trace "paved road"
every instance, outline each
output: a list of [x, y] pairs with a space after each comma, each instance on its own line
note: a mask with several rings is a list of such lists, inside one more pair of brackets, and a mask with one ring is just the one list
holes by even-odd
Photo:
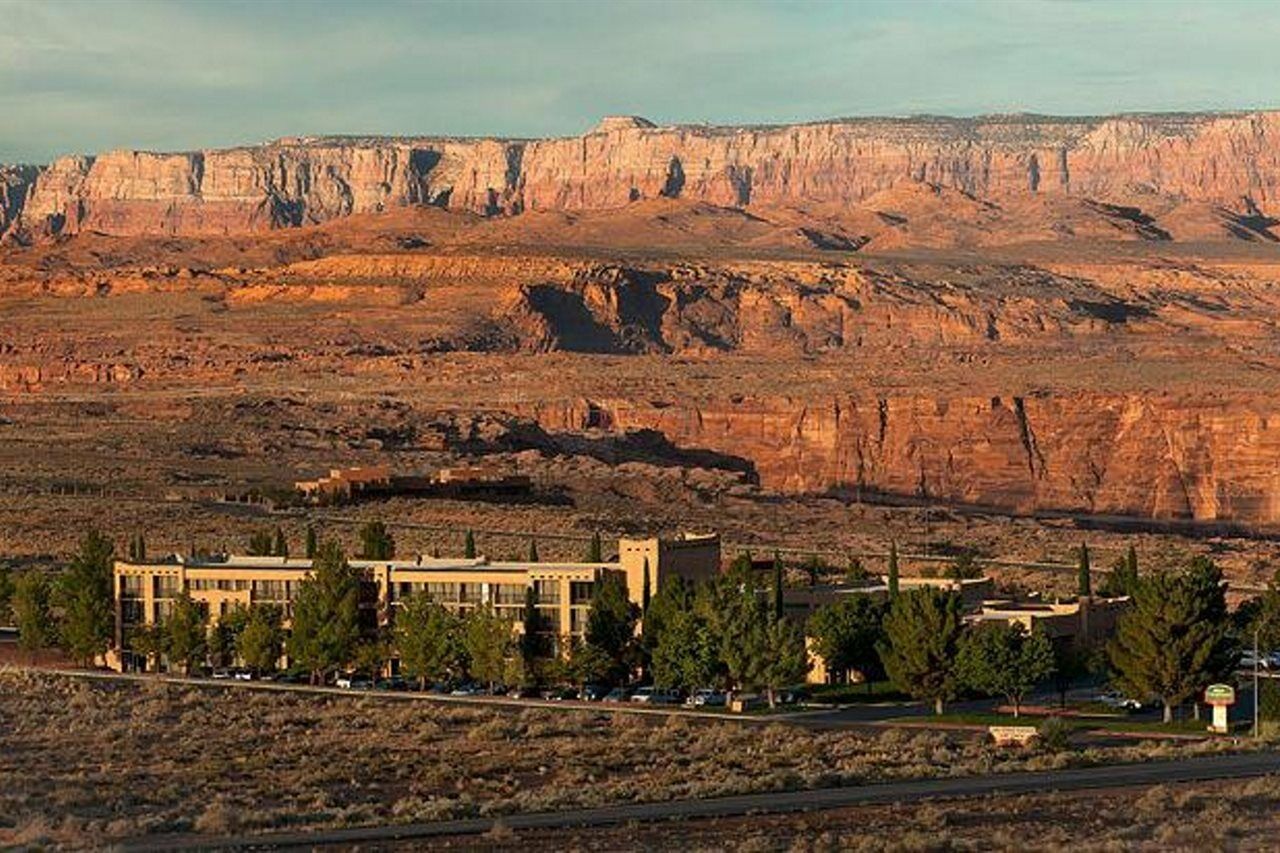
[[[1280, 752], [1263, 752], [1077, 769], [924, 780], [659, 803], [625, 804], [580, 810], [512, 815], [501, 818], [502, 824], [512, 830], [596, 826], [638, 821], [655, 821], [818, 810], [856, 805], [909, 802], [930, 799], [1020, 794], [1143, 786], [1166, 783], [1253, 777], [1280, 773]], [[316, 831], [302, 831], [213, 839], [196, 835], [162, 836], [125, 843], [122, 849], [144, 853], [151, 851], [247, 848], [267, 849], [306, 846], [344, 845], [474, 835], [490, 832], [496, 822], [490, 817], [437, 822]]]

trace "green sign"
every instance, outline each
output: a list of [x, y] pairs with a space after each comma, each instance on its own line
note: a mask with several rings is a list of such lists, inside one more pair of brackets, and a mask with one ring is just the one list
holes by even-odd
[[1205, 691], [1205, 700], [1208, 704], [1215, 705], [1230, 705], [1235, 703], [1236, 699], [1235, 689], [1233, 686], [1225, 684], [1214, 684], [1208, 686]]

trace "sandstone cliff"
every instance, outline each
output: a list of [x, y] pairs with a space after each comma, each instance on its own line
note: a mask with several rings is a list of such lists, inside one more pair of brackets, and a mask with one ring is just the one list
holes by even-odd
[[[1094, 119], [1060, 119], [1031, 116], [844, 120], [774, 128], [658, 127], [637, 118], [611, 118], [581, 137], [540, 140], [421, 138], [292, 138], [253, 147], [169, 154], [123, 151], [57, 160], [34, 177], [0, 178], [0, 228], [23, 240], [90, 230], [111, 234], [221, 234], [308, 224], [398, 206], [433, 205], [491, 215], [553, 210], [601, 210], [663, 196], [747, 209], [817, 204], [891, 218], [897, 214], [876, 196], [902, 186], [923, 185], [959, 192], [979, 202], [1040, 197], [1069, 197], [1114, 206], [1108, 213], [1144, 226], [1149, 205], [1163, 214], [1188, 201], [1209, 206], [1179, 215], [1178, 224], [1225, 215], [1224, 235], [1269, 237], [1280, 200], [1280, 112], [1231, 114], [1139, 115]], [[1162, 238], [1170, 232], [1153, 226], [1140, 236]]]

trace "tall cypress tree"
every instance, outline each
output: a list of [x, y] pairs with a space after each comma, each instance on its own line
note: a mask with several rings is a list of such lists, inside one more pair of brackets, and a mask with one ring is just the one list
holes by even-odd
[[464, 542], [464, 557], [468, 559], [474, 559], [476, 556], [476, 544], [473, 531], [469, 529], [466, 532]]
[[600, 534], [597, 530], [593, 535], [588, 550], [587, 561], [590, 562], [598, 563], [603, 561], [602, 543]]
[[1087, 598], [1092, 596], [1090, 555], [1087, 544], [1082, 542], [1078, 554], [1078, 595], [1082, 598]]
[[536, 538], [530, 537], [528, 560], [529, 562], [536, 563], [540, 561], [537, 547]]
[[899, 592], [899, 575], [898, 554], [895, 540], [891, 540], [888, 562], [888, 577], [887, 582], [889, 599], [891, 600], [897, 597]]
[[643, 563], [642, 594], [642, 608], [641, 613], [642, 617], [648, 613], [651, 597], [651, 577], [649, 559], [645, 557]]
[[276, 526], [273, 547], [273, 553], [277, 556], [288, 557], [289, 550], [287, 540], [282, 528]]
[[783, 596], [783, 567], [782, 560], [779, 553], [775, 551], [773, 563], [773, 617], [775, 621], [782, 619], [784, 611]]
[[305, 555], [307, 559], [311, 560], [315, 558], [318, 545], [317, 534], [314, 527], [308, 526], [306, 531], [305, 544]]

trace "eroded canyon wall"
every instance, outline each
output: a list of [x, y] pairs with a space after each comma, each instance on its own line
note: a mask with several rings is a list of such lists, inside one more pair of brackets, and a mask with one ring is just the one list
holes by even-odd
[[124, 151], [58, 159], [34, 177], [0, 186], [0, 229], [25, 239], [90, 230], [111, 234], [220, 234], [308, 224], [394, 206], [431, 204], [488, 215], [537, 210], [592, 210], [663, 196], [741, 207], [811, 203], [856, 204], [903, 183], [924, 183], [960, 190], [979, 199], [1055, 193], [1124, 204], [1152, 197], [1213, 202], [1247, 215], [1276, 211], [1280, 180], [1280, 113], [1127, 116], [1098, 119], [1057, 119], [1029, 116], [958, 119], [847, 120], [791, 126], [738, 128], [656, 127], [641, 119], [610, 119], [582, 137], [539, 140], [458, 139], [292, 138], [253, 147], [169, 154]]
[[764, 487], [791, 492], [857, 491], [1019, 511], [1056, 510], [1097, 514], [1271, 525], [1280, 521], [1280, 410], [1272, 403], [1221, 398], [1180, 399], [1108, 394], [1030, 397], [964, 397], [862, 396], [855, 393], [831, 398], [737, 397], [697, 405], [594, 398], [531, 406], [520, 411], [548, 430], [609, 429], [657, 429], [678, 446], [707, 449], [750, 461]]

